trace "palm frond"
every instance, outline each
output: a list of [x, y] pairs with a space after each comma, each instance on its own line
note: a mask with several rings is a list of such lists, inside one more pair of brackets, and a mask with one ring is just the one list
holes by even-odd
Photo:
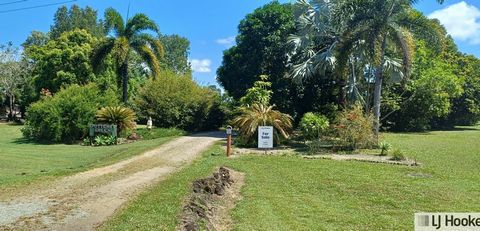
[[410, 73], [411, 70], [414, 51], [414, 40], [412, 35], [409, 31], [402, 27], [395, 25], [394, 24], [391, 28], [393, 31], [391, 38], [392, 38], [396, 45], [400, 48], [401, 52], [402, 59], [403, 65], [403, 72], [406, 77], [408, 77]]
[[106, 56], [111, 52], [115, 44], [115, 40], [111, 38], [107, 38], [107, 39], [99, 43], [93, 50], [91, 58], [91, 63], [94, 70], [94, 71], [98, 72], [104, 61]]
[[125, 30], [125, 35], [130, 38], [131, 37], [143, 31], [148, 30], [155, 31], [153, 32], [159, 33], [159, 29], [157, 24], [147, 16], [144, 14], [137, 14], [130, 19], [129, 19], [126, 25]]
[[105, 12], [105, 22], [106, 30], [109, 31], [113, 30], [115, 32], [116, 36], [122, 36], [122, 34], [125, 29], [125, 27], [122, 16], [119, 12], [112, 8], [108, 8]]
[[151, 72], [153, 77], [156, 78], [160, 75], [160, 70], [161, 70], [159, 61], [153, 50], [148, 46], [146, 45], [143, 45], [139, 46], [132, 46], [132, 50], [133, 48], [142, 58], [147, 64]]

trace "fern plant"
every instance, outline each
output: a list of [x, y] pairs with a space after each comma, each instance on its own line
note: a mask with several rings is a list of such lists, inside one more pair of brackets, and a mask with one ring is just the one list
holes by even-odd
[[239, 129], [239, 133], [242, 138], [248, 141], [253, 141], [256, 133], [259, 126], [274, 126], [274, 139], [277, 144], [280, 142], [281, 137], [287, 139], [292, 128], [292, 118], [290, 115], [282, 113], [276, 110], [273, 110], [273, 106], [269, 106], [261, 104], [255, 103], [248, 107], [243, 107], [239, 109], [240, 115], [236, 117], [233, 121], [234, 126]]
[[97, 121], [102, 123], [113, 124], [117, 125], [118, 133], [120, 133], [126, 129], [135, 129], [135, 122], [136, 116], [134, 111], [125, 107], [117, 106], [115, 107], [106, 107], [99, 110], [96, 115]]

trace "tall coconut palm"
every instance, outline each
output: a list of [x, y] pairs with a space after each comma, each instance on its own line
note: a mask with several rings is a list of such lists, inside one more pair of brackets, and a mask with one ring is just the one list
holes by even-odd
[[[346, 31], [343, 35], [342, 50], [350, 50], [353, 44], [359, 41], [365, 41], [371, 61], [375, 65], [374, 76], [374, 92], [373, 103], [374, 125], [375, 134], [378, 135], [380, 126], [380, 112], [382, 87], [385, 80], [386, 72], [390, 70], [394, 70], [397, 66], [398, 62], [393, 59], [389, 59], [387, 55], [387, 51], [394, 56], [401, 57], [402, 67], [403, 71], [401, 76], [408, 76], [411, 70], [414, 47], [414, 43], [413, 36], [409, 29], [412, 25], [406, 19], [412, 10], [412, 4], [416, 2], [415, 0], [372, 0], [368, 1], [358, 0], [348, 1], [348, 4], [343, 4], [339, 11], [348, 16], [345, 25]], [[439, 0], [440, 3], [444, 1]]]
[[[410, 71], [413, 52], [413, 38], [408, 28], [421, 26], [423, 25], [412, 24], [408, 17], [415, 0], [310, 0], [297, 0], [297, 34], [291, 37], [290, 42], [294, 48], [290, 57], [301, 61], [294, 63], [292, 76], [300, 80], [304, 78], [319, 75], [329, 68], [336, 73], [342, 94], [340, 102], [343, 103], [347, 92], [354, 96], [358, 96], [356, 88], [357, 83], [355, 73], [356, 65], [361, 64], [373, 71], [375, 88], [373, 109], [375, 120], [375, 131], [378, 135], [380, 124], [380, 107], [382, 83], [387, 72], [391, 76], [402, 77], [407, 76]], [[429, 27], [423, 27], [428, 31]], [[401, 57], [399, 61], [395, 57]], [[439, 4], [444, 1], [438, 0]], [[368, 102], [365, 103], [369, 109]]]
[[105, 60], [108, 55], [112, 55], [117, 69], [117, 75], [121, 80], [122, 92], [123, 94], [122, 99], [125, 104], [128, 99], [128, 78], [129, 58], [132, 51], [141, 57], [143, 61], [147, 64], [154, 77], [158, 76], [160, 69], [159, 58], [163, 57], [164, 53], [163, 46], [156, 37], [158, 37], [144, 32], [149, 31], [159, 34], [159, 29], [156, 23], [143, 14], [136, 14], [125, 23], [120, 13], [112, 8], [105, 10], [105, 25], [110, 36], [106, 38], [103, 42], [99, 44], [94, 51], [92, 59], [92, 63], [94, 67], [98, 67]]

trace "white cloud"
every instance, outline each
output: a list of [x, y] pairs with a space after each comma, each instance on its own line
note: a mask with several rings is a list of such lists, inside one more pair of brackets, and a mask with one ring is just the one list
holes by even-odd
[[235, 36], [229, 36], [231, 37], [217, 39], [216, 42], [217, 44], [224, 45], [228, 47], [230, 47], [234, 45], [235, 43]]
[[210, 69], [211, 61], [212, 60], [206, 59], [192, 59], [191, 61], [190, 59], [191, 67], [194, 72], [207, 73], [211, 72], [211, 67]]
[[453, 38], [473, 44], [480, 44], [480, 9], [479, 9], [473, 5], [470, 5], [463, 1], [433, 12], [427, 17], [438, 19], [445, 27], [447, 31]]

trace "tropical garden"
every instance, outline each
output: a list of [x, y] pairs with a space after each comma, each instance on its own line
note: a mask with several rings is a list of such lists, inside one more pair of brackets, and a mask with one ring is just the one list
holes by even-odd
[[[221, 131], [229, 125], [234, 127], [234, 150], [244, 150], [227, 159], [223, 140], [202, 151], [201, 157], [135, 197], [98, 228], [108, 230], [171, 230], [179, 228], [179, 217], [194, 180], [211, 173], [213, 169], [223, 166], [245, 173], [245, 184], [241, 190], [241, 198], [229, 214], [231, 228], [237, 230], [407, 230], [412, 228], [413, 214], [419, 211], [474, 211], [479, 209], [479, 192], [475, 188], [480, 177], [476, 172], [480, 159], [478, 143], [480, 112], [480, 58], [461, 52], [440, 21], [429, 18], [415, 9], [413, 0], [298, 0], [291, 3], [270, 2], [250, 13], [239, 23], [236, 44], [223, 52], [223, 61], [217, 71], [218, 86], [203, 86], [194, 81], [189, 59], [190, 40], [179, 35], [162, 34], [159, 25], [142, 13], [125, 18], [114, 8], [107, 9], [102, 17], [91, 7], [60, 7], [54, 15], [54, 22], [48, 32], [32, 31], [20, 48], [7, 43], [0, 47], [0, 113], [9, 124], [0, 124], [0, 145], [0, 192], [11, 195], [35, 182], [46, 181], [118, 162], [153, 149], [181, 136], [201, 137], [208, 131]], [[274, 148], [270, 156], [256, 150], [259, 126], [273, 126]], [[114, 125], [116, 134], [90, 132], [92, 124]], [[336, 156], [353, 156], [375, 161], [335, 161]], [[154, 169], [153, 162], [143, 164]]]

